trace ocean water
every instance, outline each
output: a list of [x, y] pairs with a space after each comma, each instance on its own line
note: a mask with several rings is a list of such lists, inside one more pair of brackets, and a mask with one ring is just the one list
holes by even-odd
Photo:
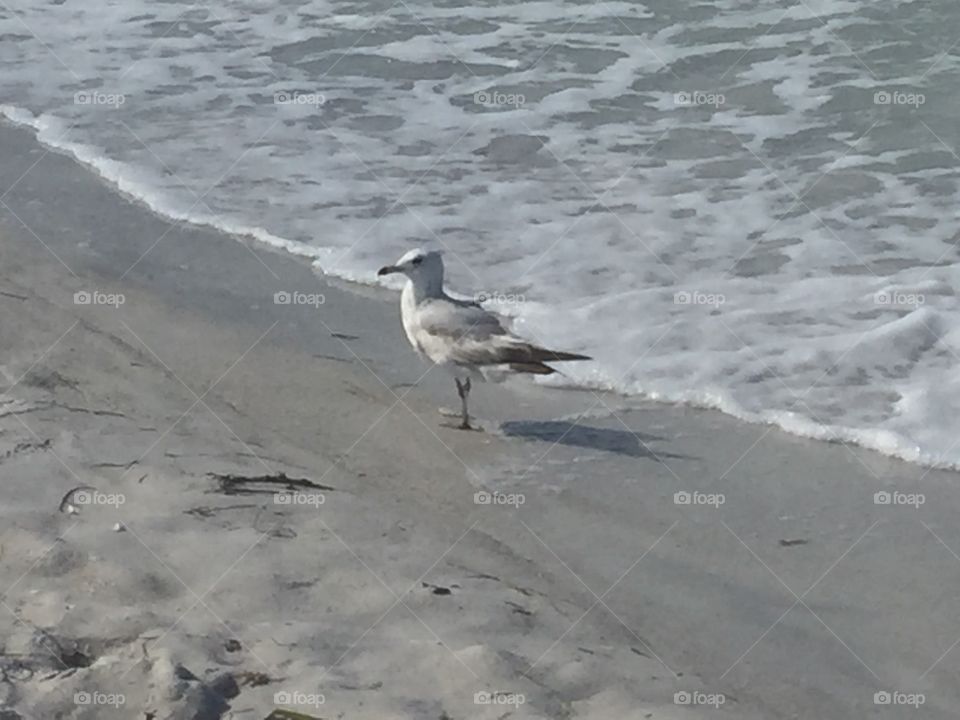
[[379, 0], [223, 0], [206, 8], [184, 0], [6, 1], [0, 6], [0, 103], [8, 119], [35, 127], [42, 142], [70, 151], [120, 188], [168, 216], [216, 225], [312, 257], [325, 273], [373, 283], [376, 268], [417, 244], [445, 250], [451, 289], [484, 296], [489, 306], [515, 317], [518, 331], [560, 348], [591, 352], [597, 362], [568, 366], [566, 382], [708, 407], [805, 435], [854, 442], [919, 463], [960, 467], [960, 318], [957, 220], [960, 5], [946, 0], [718, 0], [714, 2]]

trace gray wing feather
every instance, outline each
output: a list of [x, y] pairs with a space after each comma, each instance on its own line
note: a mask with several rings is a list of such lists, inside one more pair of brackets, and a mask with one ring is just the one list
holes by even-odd
[[418, 341], [425, 353], [436, 362], [450, 362], [458, 364], [496, 364], [496, 344], [491, 340], [508, 336], [506, 330], [498, 317], [475, 304], [450, 300], [437, 300], [424, 303], [418, 308]]
[[498, 316], [473, 303], [445, 298], [423, 303], [418, 309], [418, 340], [425, 353], [436, 362], [450, 362], [458, 364], [488, 365], [538, 363], [567, 359], [586, 359], [582, 356], [554, 352], [534, 345], [509, 333]]

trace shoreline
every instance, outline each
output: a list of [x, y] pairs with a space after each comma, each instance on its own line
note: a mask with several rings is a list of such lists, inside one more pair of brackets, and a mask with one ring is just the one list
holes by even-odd
[[[273, 252], [289, 253], [294, 259], [308, 261], [312, 269], [322, 273], [326, 281], [343, 286], [357, 294], [363, 288], [370, 288], [376, 297], [384, 297], [389, 291], [374, 281], [364, 282], [354, 277], [324, 274], [320, 265], [326, 254], [334, 250], [315, 248], [275, 235], [264, 228], [256, 226], [234, 226], [225, 224], [216, 217], [191, 216], [172, 210], [166, 210], [129, 185], [113, 167], [115, 163], [108, 161], [106, 167], [91, 156], [88, 147], [71, 143], [57, 143], [39, 139], [44, 131], [37, 116], [26, 117], [31, 113], [15, 106], [4, 106], [8, 110], [0, 112], [1, 120], [21, 129], [27, 129], [43, 147], [67, 157], [95, 175], [113, 191], [128, 201], [144, 209], [162, 221], [174, 225], [185, 223], [221, 235], [226, 235]], [[960, 472], [960, 465], [943, 461], [913, 444], [909, 438], [887, 431], [877, 438], [877, 429], [827, 425], [807, 416], [793, 417], [785, 410], [751, 411], [719, 401], [697, 402], [667, 398], [654, 400], [647, 395], [630, 395], [617, 388], [610, 389], [581, 383], [567, 384], [555, 376], [543, 387], [584, 392], [623, 395], [627, 403], [655, 403], [663, 405], [679, 405], [695, 410], [720, 412], [735, 420], [763, 427], [772, 427], [800, 438], [854, 446], [928, 469]]]
[[[923, 717], [950, 717], [960, 697], [950, 680], [959, 658], [949, 652], [954, 633], [943, 580], [960, 549], [957, 473], [925, 469], [862, 449], [808, 440], [709, 411], [518, 383], [478, 386], [475, 401], [485, 434], [446, 429], [436, 407], [456, 400], [447, 380], [423, 367], [405, 343], [391, 292], [351, 289], [315, 274], [304, 261], [205, 228], [173, 223], [123, 198], [65, 155], [46, 151], [25, 130], [0, 123], [0, 188], [9, 189], [0, 208], [4, 399], [0, 414], [8, 503], [2, 510], [2, 636], [0, 704], [29, 717], [102, 717], [108, 713], [73, 702], [77, 691], [124, 694], [129, 709], [158, 711], [157, 718], [204, 717], [267, 717], [277, 692], [325, 695], [316, 715], [378, 718], [501, 717], [502, 707], [475, 704], [475, 694], [497, 690], [525, 698], [509, 708], [515, 717], [626, 718], [895, 716], [900, 709], [873, 704], [880, 691], [924, 692]], [[228, 495], [216, 477], [255, 478], [282, 474], [325, 486], [323, 504], [293, 506], [275, 503], [271, 483]], [[63, 493], [83, 483], [127, 499], [121, 507], [84, 507], [75, 516], [57, 511]], [[274, 304], [278, 291], [324, 294], [320, 307]], [[723, 694], [720, 708], [675, 703], [675, 693]], [[77, 305], [76, 292], [123, 294], [121, 305]], [[476, 502], [477, 491], [525, 498], [522, 503]], [[924, 494], [922, 506], [894, 504], [897, 494]], [[876, 492], [891, 492], [891, 505], [875, 504]], [[12, 673], [14, 658], [31, 672]]]

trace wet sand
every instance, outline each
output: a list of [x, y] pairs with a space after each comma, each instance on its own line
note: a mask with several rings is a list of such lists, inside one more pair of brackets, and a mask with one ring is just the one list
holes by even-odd
[[[714, 413], [518, 383], [478, 386], [472, 399], [485, 433], [457, 432], [436, 409], [457, 404], [451, 382], [418, 361], [402, 337], [394, 293], [330, 282], [304, 262], [208, 229], [171, 223], [122, 197], [71, 159], [42, 148], [23, 130], [0, 125], [0, 365], [4, 386], [0, 407], [0, 706], [14, 718], [264, 718], [278, 705], [323, 718], [693, 718], [952, 717], [960, 695], [953, 680], [960, 660], [952, 601], [960, 572], [957, 475], [908, 465], [856, 448], [803, 440]], [[324, 296], [314, 305], [277, 304], [278, 292]], [[876, 703], [876, 692], [898, 692], [893, 702], [924, 698], [918, 708]], [[876, 492], [889, 492], [895, 504], [877, 504]]]

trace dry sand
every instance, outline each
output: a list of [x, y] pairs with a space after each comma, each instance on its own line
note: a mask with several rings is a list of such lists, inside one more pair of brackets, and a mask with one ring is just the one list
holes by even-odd
[[[514, 385], [477, 387], [476, 408], [488, 431], [474, 434], [445, 427], [435, 408], [456, 400], [448, 381], [419, 363], [403, 342], [392, 294], [331, 285], [301, 262], [202, 228], [174, 225], [127, 201], [69, 159], [42, 149], [24, 130], [0, 126], [0, 501], [0, 718], [264, 719], [279, 705], [316, 717], [357, 719], [955, 717], [960, 625], [954, 611], [960, 574], [957, 475], [924, 470], [845, 446], [808, 442], [711, 413], [625, 401], [615, 396]], [[877, 491], [923, 493], [921, 507], [874, 504]], [[318, 307], [274, 304], [280, 290], [324, 294]], [[675, 492], [722, 494], [722, 506], [676, 504]], [[922, 694], [919, 708], [874, 702], [885, 691]], [[514, 504], [478, 504], [477, 492], [496, 492]], [[77, 303], [75, 293], [98, 293], [95, 303]]]

